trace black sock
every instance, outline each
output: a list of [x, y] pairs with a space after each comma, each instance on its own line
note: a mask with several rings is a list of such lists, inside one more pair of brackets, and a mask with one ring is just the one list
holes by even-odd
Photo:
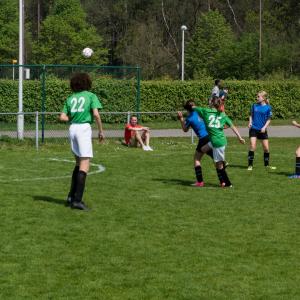
[[202, 182], [203, 180], [202, 171], [202, 167], [200, 166], [196, 166], [195, 169], [195, 173], [197, 181], [198, 182]]
[[268, 166], [269, 164], [269, 158], [270, 154], [268, 152], [264, 152], [264, 166]]
[[205, 153], [213, 159], [213, 152], [211, 148], [208, 152]]
[[76, 190], [75, 193], [74, 202], [81, 202], [82, 200], [83, 195], [85, 187], [85, 183], [87, 174], [86, 172], [80, 170], [78, 173], [77, 178]]
[[225, 186], [230, 186], [232, 185], [227, 174], [225, 169], [224, 168], [220, 170], [220, 171], [222, 175], [223, 180], [225, 180], [222, 182], [225, 182]]
[[71, 185], [70, 190], [68, 196], [69, 198], [70, 196], [73, 200], [75, 194], [77, 181], [77, 177], [79, 170], [79, 166], [75, 166], [72, 174]]
[[254, 156], [254, 151], [249, 151], [248, 154], [248, 166], [253, 166]]
[[296, 161], [295, 172], [297, 175], [300, 175], [300, 157], [296, 157]]
[[216, 168], [218, 178], [220, 182], [221, 185], [224, 181], [225, 182], [223, 178], [221, 170], [217, 168], [217, 170]]

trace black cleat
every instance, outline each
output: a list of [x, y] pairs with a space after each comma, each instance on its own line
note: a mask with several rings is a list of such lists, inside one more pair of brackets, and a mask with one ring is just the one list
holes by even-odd
[[82, 202], [71, 202], [70, 208], [71, 207], [73, 209], [77, 209], [82, 210], [89, 211], [89, 209], [85, 204], [85, 203], [81, 201]]
[[72, 197], [68, 196], [66, 200], [65, 205], [66, 207], [70, 207], [72, 202]]

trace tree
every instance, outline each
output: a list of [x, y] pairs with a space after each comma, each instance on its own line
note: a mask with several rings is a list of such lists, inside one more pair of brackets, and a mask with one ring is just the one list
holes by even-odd
[[0, 59], [1, 63], [11, 63], [12, 59], [16, 59], [18, 56], [18, 19], [19, 21], [18, 14], [18, 0], [11, 1], [13, 0], [2, 0], [0, 8]]
[[[85, 63], [103, 64], [107, 62], [107, 50], [103, 48], [103, 43], [102, 39], [97, 33], [95, 28], [86, 22], [86, 14], [81, 8], [79, 0], [71, 0], [67, 1], [61, 0], [57, 0], [50, 12], [50, 14], [42, 23], [41, 31], [39, 40], [34, 43], [33, 48], [33, 53], [34, 57], [33, 62], [47, 64], [76, 64]], [[81, 54], [83, 48], [88, 47], [94, 49], [94, 55], [87, 61]]]
[[186, 67], [188, 78], [199, 78], [213, 75], [213, 70], [216, 69], [216, 58], [220, 50], [226, 48], [230, 48], [234, 40], [234, 36], [230, 26], [226, 22], [223, 16], [217, 11], [210, 11], [207, 13], [201, 15], [197, 23], [194, 35], [187, 46], [186, 61]]

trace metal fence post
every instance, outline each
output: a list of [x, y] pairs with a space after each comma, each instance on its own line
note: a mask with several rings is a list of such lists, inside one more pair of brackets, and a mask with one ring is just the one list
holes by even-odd
[[195, 131], [191, 130], [191, 143], [194, 144], [194, 132]]
[[127, 124], [131, 123], [130, 122], [130, 119], [131, 115], [129, 111], [127, 113]]
[[39, 144], [39, 113], [40, 112], [36, 111], [36, 115], [35, 119], [36, 123], [35, 137], [36, 145], [36, 149], [38, 152]]

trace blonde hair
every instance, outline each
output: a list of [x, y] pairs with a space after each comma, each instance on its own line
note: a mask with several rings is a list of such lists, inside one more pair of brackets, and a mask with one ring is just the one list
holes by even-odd
[[268, 104], [270, 103], [269, 96], [268, 98], [268, 93], [266, 91], [262, 90], [263, 91], [259, 91], [258, 94], [259, 95], [262, 97], [263, 97], [264, 101]]

